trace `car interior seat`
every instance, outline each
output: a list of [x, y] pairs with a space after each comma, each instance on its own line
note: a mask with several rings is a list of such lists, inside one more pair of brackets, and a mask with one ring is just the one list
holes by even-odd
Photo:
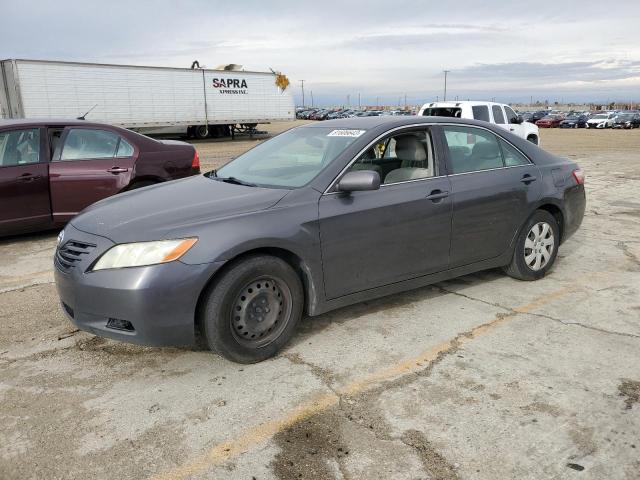
[[473, 170], [495, 168], [503, 166], [501, 152], [497, 143], [485, 141], [475, 143], [471, 154], [472, 162], [471, 169]]
[[385, 183], [392, 183], [432, 176], [432, 164], [431, 160], [428, 156], [424, 145], [414, 134], [409, 134], [396, 137], [395, 153], [397, 158], [401, 161], [401, 168], [390, 171], [385, 178]]

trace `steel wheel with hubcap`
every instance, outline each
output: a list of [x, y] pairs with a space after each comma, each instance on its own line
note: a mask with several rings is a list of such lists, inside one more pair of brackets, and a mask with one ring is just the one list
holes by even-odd
[[231, 262], [204, 292], [198, 319], [201, 330], [210, 349], [233, 361], [241, 363], [253, 363], [272, 357], [287, 343], [292, 336], [302, 316], [304, 301], [304, 293], [301, 281], [296, 272], [288, 263], [281, 258], [267, 255], [251, 255], [242, 259]]
[[543, 210], [537, 210], [527, 221], [521, 230], [516, 242], [512, 259], [509, 265], [504, 268], [505, 272], [512, 277], [522, 280], [534, 280], [544, 277], [555, 261], [560, 240], [560, 228], [556, 219], [550, 212]]
[[530, 230], [526, 238], [524, 246], [524, 251], [525, 261], [532, 270], [537, 271], [546, 266], [550, 259], [555, 245], [553, 231], [550, 225], [545, 222], [537, 222]]

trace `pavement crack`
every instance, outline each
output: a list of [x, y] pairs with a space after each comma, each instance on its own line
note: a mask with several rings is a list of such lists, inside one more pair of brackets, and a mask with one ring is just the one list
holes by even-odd
[[[580, 322], [564, 320], [545, 314], [529, 312], [524, 312], [492, 302], [487, 301], [454, 291], [449, 290], [436, 284], [436, 286], [434, 286], [443, 292], [454, 294], [470, 300], [478, 302], [508, 311], [511, 314], [516, 315], [520, 315], [524, 314], [547, 319], [560, 323], [566, 326], [576, 326], [595, 331], [607, 334], [623, 336], [634, 338], [640, 338], [640, 335], [629, 333], [609, 330], [584, 324]], [[623, 242], [618, 242], [622, 244]]]
[[280, 356], [286, 359], [290, 362], [296, 365], [306, 366], [317, 379], [337, 396], [340, 401], [342, 401], [341, 394], [333, 387], [334, 375], [329, 370], [312, 363], [302, 358], [299, 353], [285, 353]]
[[448, 293], [452, 294], [474, 301], [505, 310], [514, 313], [519, 313], [510, 307], [506, 307], [498, 303], [492, 302], [478, 298], [467, 295], [456, 291], [450, 290], [445, 288], [437, 284], [432, 286], [444, 293]]
[[634, 270], [638, 270], [640, 267], [640, 260], [629, 248], [626, 241], [619, 241], [614, 245], [621, 250], [624, 254], [634, 265]]
[[534, 313], [528, 312], [527, 315], [535, 316], [553, 321], [561, 324], [567, 326], [577, 326], [586, 329], [596, 331], [602, 333], [613, 335], [622, 336], [633, 338], [640, 338], [640, 335], [631, 333], [609, 330], [597, 327], [584, 324], [580, 322], [574, 321], [568, 321], [557, 318], [546, 314]]
[[5, 289], [0, 289], [0, 294], [9, 293], [17, 291], [24, 291], [24, 290], [44, 285], [48, 285], [56, 283], [53, 281], [47, 281], [45, 282], [40, 282], [26, 285], [22, 285]]

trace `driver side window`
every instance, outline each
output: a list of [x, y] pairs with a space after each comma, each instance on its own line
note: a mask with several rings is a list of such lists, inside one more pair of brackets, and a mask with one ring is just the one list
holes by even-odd
[[431, 138], [428, 131], [423, 129], [419, 130], [405, 131], [383, 139], [368, 148], [349, 169], [349, 171], [367, 170], [377, 172], [380, 176], [381, 184], [390, 184], [426, 178], [435, 176], [435, 166]]

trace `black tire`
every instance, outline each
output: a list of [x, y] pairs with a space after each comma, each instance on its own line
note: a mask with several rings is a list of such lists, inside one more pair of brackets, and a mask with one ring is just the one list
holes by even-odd
[[536, 145], [538, 145], [538, 137], [534, 135], [529, 135], [527, 138], [528, 141]]
[[300, 279], [292, 267], [280, 258], [264, 255], [257, 255], [245, 258], [229, 268], [205, 293], [199, 319], [207, 345], [213, 351], [232, 361], [245, 364], [254, 363], [270, 358], [286, 345], [293, 335], [302, 316], [304, 301], [304, 293]]
[[[530, 281], [537, 280], [544, 277], [552, 268], [556, 258], [560, 239], [560, 230], [556, 218], [551, 214], [544, 210], [536, 210], [533, 215], [529, 218], [521, 230], [517, 239], [512, 259], [509, 265], [504, 268], [505, 273], [514, 278], [525, 281]], [[537, 241], [535, 233], [531, 230], [541, 224], [547, 224], [550, 228], [553, 244], [551, 250], [543, 243], [548, 243], [548, 236], [543, 240]], [[540, 258], [544, 260], [544, 256], [543, 248], [549, 255], [544, 264], [536, 264], [538, 257], [538, 252], [540, 252]], [[526, 258], [533, 259], [533, 266], [528, 262]], [[528, 248], [529, 245], [533, 245], [533, 248]]]
[[146, 180], [142, 181], [139, 181], [135, 182], [129, 186], [128, 190], [133, 190], [153, 185], [157, 183], [159, 183], [152, 180]]
[[210, 135], [210, 129], [205, 125], [197, 125], [199, 126], [195, 126], [194, 131], [193, 129], [195, 139], [200, 139], [200, 140], [208, 138]]

